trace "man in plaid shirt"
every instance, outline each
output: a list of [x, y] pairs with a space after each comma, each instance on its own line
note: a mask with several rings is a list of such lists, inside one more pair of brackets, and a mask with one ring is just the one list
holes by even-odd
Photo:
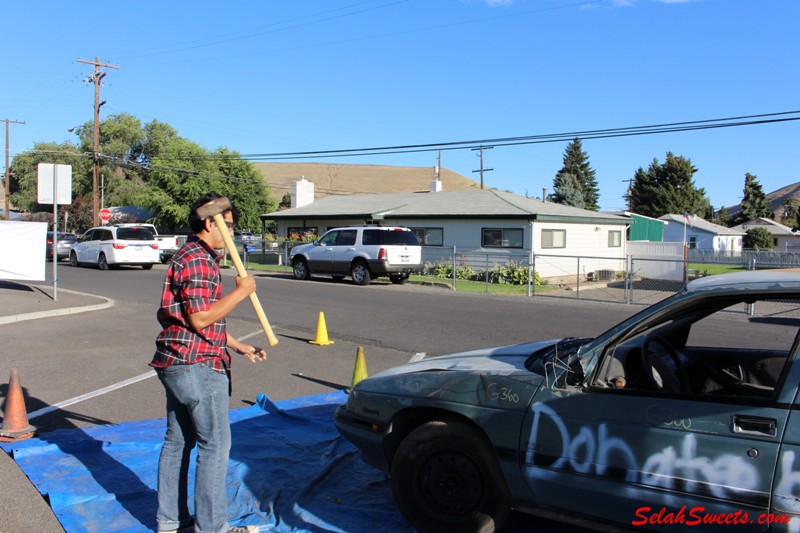
[[[157, 317], [163, 328], [156, 340], [156, 351], [150, 365], [155, 368], [166, 392], [167, 429], [158, 467], [158, 531], [164, 533], [194, 530], [199, 533], [244, 533], [258, 531], [257, 526], [233, 527], [227, 521], [226, 475], [231, 441], [229, 419], [229, 370], [231, 362], [228, 347], [255, 362], [267, 359], [264, 350], [240, 342], [226, 332], [225, 316], [256, 289], [254, 277], [236, 277], [236, 289], [223, 296], [217, 250], [224, 247], [224, 240], [212, 218], [201, 220], [197, 214], [198, 208], [221, 196], [215, 193], [208, 193], [193, 203], [188, 221], [194, 233], [173, 258], [167, 272]], [[191, 517], [188, 506], [188, 475], [190, 455], [196, 444], [197, 452], [194, 498], [195, 516]], [[228, 211], [223, 214], [229, 232], [233, 232], [234, 212]]]

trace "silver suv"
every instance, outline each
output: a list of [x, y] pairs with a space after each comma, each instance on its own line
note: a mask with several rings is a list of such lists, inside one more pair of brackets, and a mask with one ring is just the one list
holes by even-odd
[[294, 247], [290, 253], [290, 260], [295, 278], [301, 280], [309, 279], [312, 274], [327, 274], [339, 280], [350, 274], [356, 285], [368, 285], [372, 278], [388, 276], [392, 283], [403, 284], [408, 280], [410, 274], [422, 270], [421, 246], [414, 233], [406, 227], [363, 226], [361, 227], [345, 227], [331, 229], [315, 242]]

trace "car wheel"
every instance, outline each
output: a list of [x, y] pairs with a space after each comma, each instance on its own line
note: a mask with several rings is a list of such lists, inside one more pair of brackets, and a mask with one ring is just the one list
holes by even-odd
[[509, 515], [511, 507], [511, 497], [497, 460], [487, 439], [476, 429], [458, 421], [431, 421], [420, 426], [410, 433], [399, 446], [391, 463], [391, 486], [398, 507], [415, 528], [422, 532], [492, 532], [499, 528]]
[[390, 275], [390, 281], [394, 284], [396, 284], [401, 285], [406, 283], [409, 279], [408, 275], [402, 274], [392, 274], [394, 275]]
[[149, 270], [153, 268], [153, 264], [152, 263], [148, 263], [146, 264], [142, 264], [142, 269], [147, 270]]
[[107, 261], [105, 254], [101, 253], [99, 256], [98, 261], [98, 265], [101, 270], [109, 270], [110, 266]]
[[368, 285], [371, 281], [371, 276], [368, 267], [364, 261], [359, 260], [354, 263], [351, 268], [351, 276], [353, 280], [356, 285]]
[[299, 280], [308, 280], [310, 277], [310, 272], [308, 268], [308, 265], [305, 259], [300, 257], [293, 260], [292, 264], [294, 277]]
[[75, 252], [71, 252], [69, 258], [69, 263], [71, 267], [78, 267], [79, 263], [77, 259], [77, 256]]

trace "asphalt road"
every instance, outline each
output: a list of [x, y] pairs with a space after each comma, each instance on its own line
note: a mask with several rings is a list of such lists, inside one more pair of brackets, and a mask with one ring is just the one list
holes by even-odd
[[[380, 280], [367, 287], [324, 279], [299, 283], [287, 274], [254, 274], [258, 279], [258, 294], [280, 343], [268, 349], [269, 360], [254, 365], [241, 356], [234, 360], [231, 409], [252, 404], [260, 392], [275, 400], [306, 396], [350, 386], [358, 346], [363, 348], [369, 374], [403, 363], [422, 351], [429, 357], [464, 350], [570, 335], [590, 336], [598, 334], [641, 308], [616, 304], [463, 294], [448, 289], [411, 285], [397, 286]], [[135, 267], [103, 272], [92, 268], [72, 268], [62, 262], [58, 268], [58, 288], [100, 295], [114, 300], [114, 305], [101, 311], [26, 321], [3, 326], [0, 368], [18, 368], [26, 399], [26, 407], [31, 421], [41, 434], [59, 428], [71, 428], [164, 417], [164, 392], [148, 365], [159, 328], [155, 315], [166, 268], [160, 265], [148, 272]], [[267, 347], [267, 342], [249, 302], [245, 300], [229, 317], [229, 331], [246, 342]], [[524, 531], [544, 523], [514, 512], [505, 531]], [[326, 335], [335, 344], [321, 347], [308, 343], [317, 337], [320, 311], [324, 315]], [[234, 287], [232, 268], [225, 271], [226, 291]], [[48, 267], [46, 284], [52, 286], [52, 270]], [[550, 525], [562, 531], [562, 525]]]
[[[357, 347], [363, 347], [369, 373], [402, 364], [421, 351], [432, 356], [463, 350], [572, 335], [594, 336], [640, 308], [630, 306], [585, 302], [542, 302], [524, 297], [491, 297], [458, 293], [447, 289], [410, 285], [399, 286], [378, 282], [366, 288], [329, 280], [298, 282], [287, 275], [255, 274], [258, 279], [258, 294], [280, 343], [268, 350], [269, 360], [255, 365], [239, 356], [234, 356], [232, 408], [251, 404], [260, 392], [276, 400], [309, 395], [346, 387], [351, 383]], [[72, 268], [62, 263], [58, 270], [58, 287], [110, 297], [116, 305], [103, 311], [17, 323], [12, 335], [4, 336], [0, 364], [18, 368], [27, 393], [29, 413], [51, 405], [71, 404], [37, 418], [36, 424], [44, 431], [61, 427], [75, 427], [163, 416], [163, 391], [155, 378], [145, 378], [159, 327], [155, 315], [165, 271], [162, 265], [148, 272], [135, 267], [103, 272], [92, 268]], [[229, 317], [229, 331], [246, 342], [268, 347], [249, 300], [244, 302]], [[333, 345], [320, 347], [309, 343], [319, 332], [319, 312], [323, 313], [326, 332]], [[232, 268], [225, 275], [226, 291], [234, 286]]]

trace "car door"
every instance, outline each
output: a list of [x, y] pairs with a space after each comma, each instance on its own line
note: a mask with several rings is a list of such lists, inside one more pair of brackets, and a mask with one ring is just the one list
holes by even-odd
[[76, 254], [79, 262], [85, 262], [94, 261], [92, 249], [96, 249], [97, 243], [95, 240], [95, 229], [90, 229], [81, 236], [77, 245], [76, 246]]
[[332, 269], [334, 249], [335, 244], [339, 234], [339, 230], [331, 230], [321, 237], [307, 252], [309, 267], [312, 272], [328, 272]]
[[336, 273], [349, 274], [351, 264], [356, 252], [356, 242], [358, 229], [344, 229], [339, 232], [336, 242], [333, 247], [331, 271]]
[[99, 264], [99, 257], [101, 253], [104, 253], [108, 262], [113, 263], [113, 254], [112, 245], [114, 238], [114, 233], [109, 229], [102, 228], [104, 229], [97, 229], [95, 235], [93, 242], [94, 245], [93, 254], [91, 261]]
[[[557, 507], [572, 506], [575, 512], [646, 529], [675, 530], [676, 526], [730, 527], [733, 523], [745, 530], [765, 531], [768, 526], [758, 519], [767, 514], [782, 435], [787, 427], [789, 408], [780, 387], [795, 351], [799, 323], [760, 317], [742, 317], [726, 322], [707, 317], [695, 324], [699, 331], [686, 334], [686, 326], [662, 329], [660, 323], [623, 343], [596, 348], [603, 351], [603, 362], [584, 387], [551, 387], [541, 389], [532, 403], [523, 428], [523, 474], [537, 503]], [[753, 381], [753, 386], [727, 391], [707, 375], [704, 363], [692, 362], [687, 353], [709, 355], [713, 351], [746, 361], [751, 357], [764, 357], [764, 346], [770, 345], [770, 357], [781, 357], [770, 365], [770, 375], [742, 377], [742, 383]], [[666, 336], [681, 349], [678, 357], [687, 367], [687, 388], [668, 388], [670, 367], [671, 355], [663, 355], [665, 362], [659, 363], [660, 389], [655, 389], [640, 377], [646, 372], [645, 343], [650, 336]], [[735, 375], [746, 363], [723, 369]], [[691, 316], [691, 308], [682, 312]]]

